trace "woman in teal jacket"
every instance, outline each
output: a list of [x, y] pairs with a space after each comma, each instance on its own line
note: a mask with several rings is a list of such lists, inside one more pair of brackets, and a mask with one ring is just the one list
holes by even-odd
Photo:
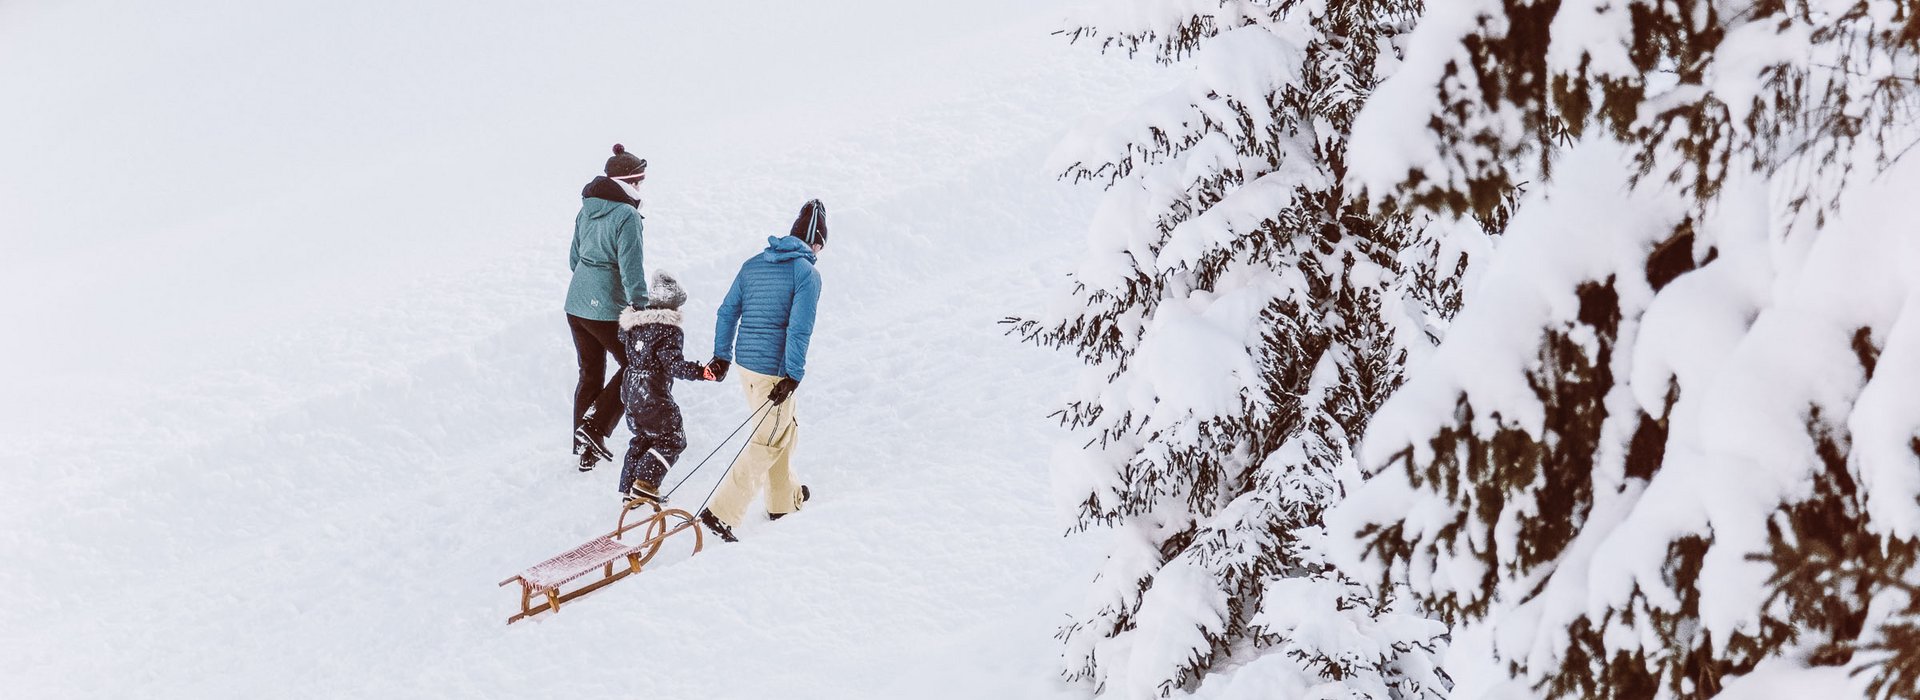
[[[615, 143], [614, 154], [605, 164], [605, 176], [595, 178], [582, 192], [583, 202], [576, 219], [570, 258], [572, 273], [565, 308], [577, 355], [579, 374], [573, 405], [573, 450], [582, 472], [592, 469], [598, 462], [613, 460], [604, 440], [624, 411], [620, 395], [627, 360], [619, 341], [618, 316], [627, 307], [645, 308], [649, 302], [643, 263], [643, 219], [638, 184], [645, 179], [647, 163]], [[609, 380], [606, 376], [606, 357], [611, 354], [621, 366]]]

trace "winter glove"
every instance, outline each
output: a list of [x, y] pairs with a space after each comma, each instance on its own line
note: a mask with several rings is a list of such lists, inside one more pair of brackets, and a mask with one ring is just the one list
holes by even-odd
[[773, 405], [778, 406], [784, 403], [798, 387], [800, 381], [787, 377], [783, 377], [774, 387], [769, 397]]
[[713, 358], [705, 365], [705, 378], [711, 381], [719, 381], [724, 380], [731, 364], [728, 360], [719, 358]]

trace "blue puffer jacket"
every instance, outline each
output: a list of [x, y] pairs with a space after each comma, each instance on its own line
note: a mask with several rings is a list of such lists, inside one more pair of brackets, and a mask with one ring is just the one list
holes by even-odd
[[627, 306], [644, 307], [648, 304], [648, 293], [643, 266], [643, 224], [634, 202], [610, 179], [600, 176], [584, 189], [571, 248], [570, 267], [573, 273], [565, 306], [566, 313], [580, 318], [603, 321], [616, 321]]
[[[767, 249], [743, 265], [717, 313], [714, 355], [759, 373], [802, 380], [821, 287], [821, 277], [814, 265], [816, 257], [807, 244], [795, 237], [770, 237]], [[734, 357], [737, 329], [738, 357]]]

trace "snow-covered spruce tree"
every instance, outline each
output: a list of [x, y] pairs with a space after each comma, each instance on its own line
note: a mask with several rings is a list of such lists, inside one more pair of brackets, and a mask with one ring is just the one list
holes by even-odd
[[1537, 180], [1490, 256], [1440, 349], [1375, 416], [1359, 455], [1369, 482], [1328, 517], [1340, 563], [1407, 577], [1424, 606], [1445, 616], [1524, 685], [1559, 698], [1710, 698], [1737, 676], [1776, 680], [1825, 666], [1838, 694], [1920, 698], [1920, 595], [1920, 400], [1920, 261], [1911, 212], [1920, 166], [1895, 158], [1920, 135], [1913, 118], [1920, 35], [1915, 2], [1751, 2], [1548, 0], [1435, 0], [1410, 39], [1406, 68], [1380, 87], [1357, 121], [1349, 161], [1369, 192], [1444, 211], [1474, 211], [1516, 181]]
[[[1375, 216], [1344, 189], [1346, 133], [1361, 102], [1394, 58], [1392, 41], [1409, 26], [1418, 5], [1408, 0], [1329, 2], [1132, 0], [1091, 7], [1067, 33], [1077, 42], [1186, 67], [1181, 85], [1068, 140], [1054, 158], [1060, 173], [1108, 188], [1070, 292], [1050, 317], [1013, 320], [1017, 332], [1035, 343], [1069, 350], [1091, 365], [1061, 416], [1073, 435], [1054, 466], [1060, 499], [1077, 510], [1077, 529], [1110, 528], [1112, 543], [1086, 601], [1060, 630], [1066, 676], [1112, 697], [1158, 697], [1189, 689], [1202, 696], [1436, 698], [1448, 685], [1434, 667], [1446, 629], [1328, 566], [1321, 513], [1357, 482], [1351, 444], [1399, 377], [1408, 352], [1423, 352], [1458, 297], [1463, 246], [1484, 238], [1473, 224], [1426, 225], [1406, 216]], [[1207, 671], [1231, 662], [1234, 673], [1210, 678]]]

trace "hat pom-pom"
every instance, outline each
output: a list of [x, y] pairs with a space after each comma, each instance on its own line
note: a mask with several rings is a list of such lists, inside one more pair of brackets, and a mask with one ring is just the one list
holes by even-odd
[[618, 155], [624, 154], [626, 151], [625, 147], [621, 144], [617, 143], [612, 146], [613, 154]]

